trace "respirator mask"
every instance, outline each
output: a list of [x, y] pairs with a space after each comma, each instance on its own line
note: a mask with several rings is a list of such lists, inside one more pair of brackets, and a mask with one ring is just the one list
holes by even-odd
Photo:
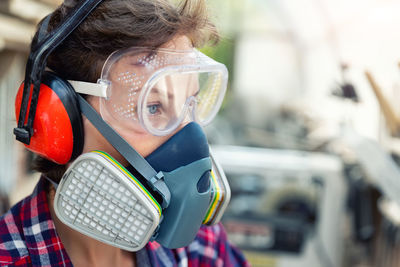
[[[98, 96], [100, 115], [79, 95], [77, 96], [81, 112], [130, 164], [123, 166], [108, 154], [102, 151], [95, 151], [83, 154], [75, 159], [64, 174], [60, 183], [57, 187], [54, 206], [57, 217], [65, 224], [82, 233], [105, 243], [130, 251], [137, 251], [144, 247], [148, 241], [154, 240], [168, 248], [176, 248], [188, 245], [194, 238], [201, 224], [213, 225], [219, 221], [230, 199], [230, 187], [223, 172], [212, 156], [202, 127], [214, 118], [221, 105], [225, 93], [227, 81], [227, 71], [225, 66], [213, 60], [195, 49], [182, 51], [159, 48], [155, 49], [135, 47], [115, 52], [106, 61], [97, 84], [73, 81], [68, 81], [77, 93], [93, 95]], [[139, 133], [147, 133], [157, 136], [173, 135], [163, 144], [144, 159], [120, 136], [121, 131], [133, 131]]]

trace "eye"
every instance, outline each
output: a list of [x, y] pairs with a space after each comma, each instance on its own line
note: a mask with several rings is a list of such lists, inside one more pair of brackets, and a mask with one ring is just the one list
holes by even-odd
[[147, 106], [148, 110], [151, 115], [154, 115], [160, 113], [161, 104], [151, 104]]

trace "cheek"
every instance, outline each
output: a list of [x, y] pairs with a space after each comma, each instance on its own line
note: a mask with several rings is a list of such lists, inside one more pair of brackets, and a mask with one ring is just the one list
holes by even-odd
[[[141, 156], [145, 157], [149, 155], [167, 140], [168, 140], [170, 136], [166, 136], [160, 137], [151, 135], [147, 133], [140, 133], [133, 131], [120, 131], [114, 128]], [[95, 150], [100, 150], [105, 152], [109, 154], [125, 167], [128, 163], [125, 159], [89, 122], [85, 124], [86, 132], [84, 149], [83, 153], [89, 152]]]
[[112, 156], [114, 157], [116, 156], [116, 152], [112, 151], [114, 150], [112, 146], [95, 127], [90, 123], [86, 117], [83, 117], [85, 141], [84, 144], [83, 153], [85, 153], [90, 152], [94, 150], [98, 150], [103, 151], [108, 153]]
[[156, 136], [150, 135], [152, 134], [144, 133], [131, 132], [129, 133], [126, 132], [120, 135], [138, 152], [138, 153], [144, 157], [146, 157], [150, 154], [160, 146], [166, 141], [168, 140], [170, 136], [161, 136], [163, 137]]
[[[111, 127], [113, 127], [138, 153], [144, 157], [148, 156], [151, 153], [170, 138], [173, 134], [166, 136], [158, 137], [160, 136], [154, 136], [143, 130], [144, 129], [138, 130], [128, 129], [125, 127], [111, 123]], [[95, 150], [100, 150], [105, 152], [109, 154], [119, 162], [124, 165], [127, 165], [127, 161], [120, 154], [98, 131], [84, 116], [85, 145], [84, 146], [83, 153], [89, 152]], [[92, 102], [91, 104], [97, 108], [99, 108]]]

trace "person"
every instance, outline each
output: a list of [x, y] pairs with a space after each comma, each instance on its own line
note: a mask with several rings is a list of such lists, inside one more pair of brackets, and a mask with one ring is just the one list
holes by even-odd
[[[196, 149], [197, 139], [186, 141], [192, 138], [198, 138], [196, 134], [180, 134], [188, 128], [199, 129], [191, 125], [205, 117], [212, 117], [217, 112], [206, 105], [211, 101], [211, 108], [219, 106], [224, 89], [217, 100], [202, 93], [201, 85], [209, 86], [199, 78], [200, 74], [194, 71], [185, 72], [180, 66], [191, 66], [198, 57], [203, 58], [203, 66], [209, 66], [209, 59], [194, 48], [218, 42], [218, 34], [208, 17], [204, 1], [185, 0], [178, 5], [162, 0], [103, 0], [48, 57], [46, 68], [63, 80], [80, 81], [99, 84], [97, 80], [108, 80], [107, 97], [90, 95], [87, 90], [82, 95], [87, 102], [127, 143], [122, 147], [131, 147], [154, 167], [164, 165], [168, 167], [176, 161], [187, 160], [187, 156], [178, 156], [186, 147], [189, 154]], [[173, 239], [144, 239], [144, 248], [130, 249], [131, 242], [112, 243], [117, 241], [96, 236], [95, 228], [86, 227], [84, 223], [77, 225], [68, 221], [68, 206], [64, 211], [60, 206], [68, 191], [62, 191], [69, 174], [78, 172], [78, 159], [85, 155], [113, 159], [118, 170], [130, 171], [136, 176], [141, 176], [132, 169], [131, 161], [111, 140], [91, 118], [81, 105], [82, 112], [83, 144], [77, 156], [72, 156], [65, 162], [38, 152], [33, 165], [42, 175], [33, 193], [11, 208], [0, 220], [0, 266], [249, 266], [242, 253], [229, 242], [223, 226], [219, 223], [212, 226], [202, 225], [191, 242], [182, 247], [176, 247], [184, 241], [174, 239], [180, 229], [186, 229], [196, 215], [196, 199], [185, 215], [181, 219], [187, 223], [175, 223], [166, 212], [162, 217], [163, 223], [173, 221], [168, 225], [178, 225], [176, 230], [164, 230], [168, 227], [155, 225], [154, 231]], [[46, 33], [54, 30], [80, 1], [65, 1], [49, 17]], [[180, 198], [174, 187], [167, 183], [171, 194], [170, 205], [156, 205], [169, 212], [177, 206], [192, 203], [190, 198]], [[158, 151], [167, 144], [178, 145], [177, 151], [169, 150], [168, 155], [160, 158]], [[148, 198], [160, 203], [169, 201], [168, 195], [160, 189], [158, 196]], [[33, 40], [38, 39], [45, 24], [43, 19]], [[123, 226], [115, 227], [117, 220], [108, 226], [114, 231], [122, 231]], [[209, 189], [209, 179], [205, 183], [197, 182], [193, 186], [198, 189], [205, 185]], [[77, 188], [78, 198], [86, 192], [82, 182], [82, 188]], [[118, 198], [119, 191], [114, 192], [107, 197]], [[50, 150], [58, 151], [56, 145], [49, 145]], [[155, 76], [153, 85], [146, 79]], [[111, 212], [118, 212], [118, 207], [113, 206]], [[215, 78], [210, 84], [218, 84], [219, 80]], [[59, 124], [52, 127], [49, 131], [57, 130]], [[176, 196], [182, 200], [183, 204], [175, 201]], [[149, 92], [146, 96], [142, 96], [143, 89]], [[180, 69], [176, 74], [169, 74], [175, 69]], [[137, 214], [135, 221], [144, 218]], [[45, 109], [54, 105], [45, 103]], [[41, 108], [39, 95], [38, 114]], [[107, 210], [98, 215], [106, 216]], [[152, 188], [142, 189], [148, 193]], [[126, 243], [129, 250], [122, 249]], [[170, 167], [169, 172], [173, 173], [175, 169]], [[171, 244], [170, 249], [162, 244]], [[66, 152], [60, 152], [60, 157], [64, 156]], [[94, 182], [90, 190], [96, 188]], [[151, 213], [149, 209], [142, 214]], [[122, 184], [123, 180], [115, 180]], [[92, 205], [90, 209], [99, 207]]]

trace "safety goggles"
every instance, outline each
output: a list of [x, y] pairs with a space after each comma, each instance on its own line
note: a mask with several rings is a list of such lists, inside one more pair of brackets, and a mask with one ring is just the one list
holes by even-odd
[[226, 67], [195, 49], [189, 50], [154, 49], [137, 47], [116, 51], [109, 56], [105, 63], [99, 80], [100, 90], [90, 90], [79, 82], [71, 82], [77, 92], [100, 96], [100, 113], [105, 121], [116, 123], [124, 127], [139, 131], [143, 129], [154, 135], [161, 136], [169, 134], [191, 121], [195, 121], [203, 126], [208, 124], [215, 116], [221, 105], [226, 91], [228, 75]]

